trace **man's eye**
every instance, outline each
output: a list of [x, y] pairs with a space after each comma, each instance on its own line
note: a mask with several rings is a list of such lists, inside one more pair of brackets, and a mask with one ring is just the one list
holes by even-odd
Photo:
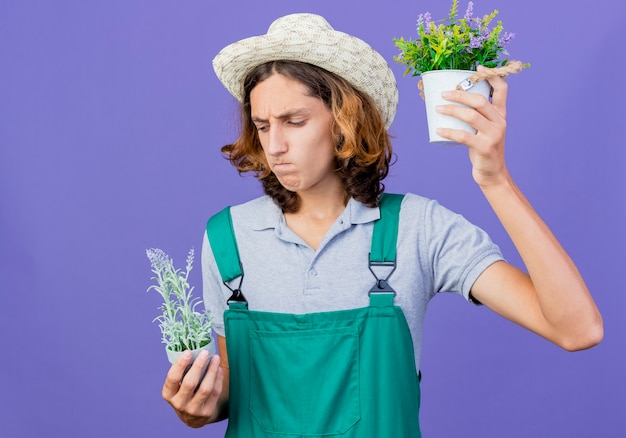
[[257, 130], [257, 131], [262, 132], [266, 132], [268, 129], [269, 128], [265, 125], [259, 125], [261, 126], [256, 126]]

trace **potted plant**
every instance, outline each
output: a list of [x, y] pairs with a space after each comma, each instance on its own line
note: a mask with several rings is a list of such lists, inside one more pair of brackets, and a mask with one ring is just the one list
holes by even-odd
[[[476, 133], [471, 126], [452, 117], [439, 114], [433, 109], [438, 105], [449, 103], [440, 98], [442, 91], [457, 88], [484, 95], [488, 99], [491, 90], [489, 84], [480, 79], [493, 75], [505, 76], [511, 73], [515, 73], [528, 66], [518, 61], [509, 62], [505, 48], [515, 34], [504, 32], [502, 23], [498, 21], [493, 26], [497, 10], [480, 18], [473, 16], [473, 2], [469, 2], [463, 18], [458, 18], [458, 0], [453, 0], [448, 17], [438, 24], [434, 22], [428, 12], [418, 15], [417, 28], [418, 39], [393, 38], [393, 41], [401, 53], [393, 57], [397, 62], [406, 65], [405, 75], [420, 76], [421, 80], [418, 85], [426, 102], [430, 142], [450, 142], [436, 134], [436, 128], [442, 126]], [[475, 73], [479, 65], [489, 69]]]
[[210, 355], [215, 353], [215, 344], [212, 337], [212, 320], [208, 310], [197, 310], [200, 303], [200, 298], [192, 296], [193, 290], [189, 283], [189, 275], [192, 269], [194, 257], [194, 252], [193, 248], [188, 253], [186, 269], [183, 271], [174, 267], [173, 259], [160, 249], [155, 248], [145, 251], [151, 264], [151, 269], [155, 276], [151, 278], [157, 283], [150, 286], [147, 291], [154, 290], [162, 296], [163, 303], [160, 307], [162, 314], [152, 321], [158, 321], [169, 362], [174, 363], [185, 349], [193, 352], [192, 362], [203, 348], [208, 350]]

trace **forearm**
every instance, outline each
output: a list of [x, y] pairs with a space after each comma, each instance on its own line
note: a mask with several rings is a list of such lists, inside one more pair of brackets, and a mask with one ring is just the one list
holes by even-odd
[[587, 348], [598, 343], [602, 336], [602, 322], [600, 314], [576, 266], [551, 231], [507, 174], [499, 183], [480, 188], [484, 194], [512, 240], [524, 263], [531, 280], [535, 300], [543, 317], [554, 333], [554, 341], [568, 350]]

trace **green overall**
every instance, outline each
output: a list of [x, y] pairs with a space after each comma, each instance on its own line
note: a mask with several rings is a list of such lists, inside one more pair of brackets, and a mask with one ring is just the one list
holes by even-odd
[[[230, 369], [229, 425], [225, 437], [251, 438], [262, 437], [349, 437], [353, 438], [408, 437], [421, 437], [418, 418], [420, 399], [419, 380], [415, 365], [412, 339], [402, 310], [394, 304], [395, 291], [386, 283], [392, 272], [384, 279], [378, 279], [371, 267], [385, 265], [395, 268], [395, 259], [399, 212], [402, 195], [382, 195], [380, 209], [382, 218], [375, 222], [370, 256], [370, 269], [377, 280], [370, 293], [370, 306], [355, 309], [305, 314], [272, 313], [249, 310], [240, 288], [234, 289], [224, 316], [227, 347]], [[209, 239], [224, 283], [243, 275], [229, 211], [228, 207], [209, 220], [207, 227]]]

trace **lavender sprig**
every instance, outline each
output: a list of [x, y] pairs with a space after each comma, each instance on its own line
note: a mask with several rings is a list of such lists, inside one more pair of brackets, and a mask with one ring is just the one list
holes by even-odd
[[162, 249], [152, 248], [145, 252], [151, 264], [152, 272], [156, 275], [151, 279], [157, 282], [146, 290], [156, 290], [161, 296], [164, 302], [159, 308], [163, 313], [153, 320], [158, 321], [162, 336], [162, 341], [170, 351], [177, 351], [192, 350], [205, 346], [211, 342], [212, 319], [208, 310], [200, 311], [195, 310], [201, 301], [198, 297], [193, 297], [193, 288], [189, 283], [189, 275], [192, 269], [194, 257], [194, 249], [190, 250], [187, 257], [185, 271], [175, 268], [173, 261]]

